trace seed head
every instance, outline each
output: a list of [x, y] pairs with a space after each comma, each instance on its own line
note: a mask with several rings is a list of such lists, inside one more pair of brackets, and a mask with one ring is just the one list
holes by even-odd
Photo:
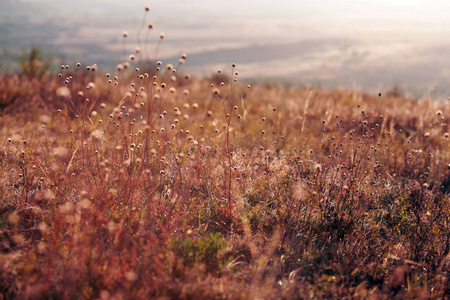
[[57, 96], [69, 98], [71, 94], [70, 90], [66, 87], [61, 87], [56, 90], [56, 92]]

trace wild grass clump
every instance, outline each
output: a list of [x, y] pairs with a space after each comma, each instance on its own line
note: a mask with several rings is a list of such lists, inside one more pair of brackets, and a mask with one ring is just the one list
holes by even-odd
[[189, 55], [181, 54], [177, 65], [139, 58], [148, 51], [143, 43], [132, 55], [108, 73], [92, 65], [62, 65], [58, 75], [37, 79], [22, 75], [2, 75], [0, 82], [1, 101], [0, 132], [0, 292], [5, 299], [68, 298], [123, 299], [174, 298], [224, 299], [285, 298], [445, 298], [449, 295], [450, 239], [450, 183], [449, 108], [446, 103], [425, 98], [417, 100], [340, 90], [329, 92], [304, 87], [285, 89], [274, 86], [248, 86], [240, 81], [236, 65], [207, 79], [195, 79], [179, 70]]

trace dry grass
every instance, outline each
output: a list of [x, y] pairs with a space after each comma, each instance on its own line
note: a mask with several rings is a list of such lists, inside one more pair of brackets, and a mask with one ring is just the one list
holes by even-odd
[[135, 59], [129, 68], [109, 75], [75, 66], [62, 69], [61, 76], [33, 77], [3, 75], [0, 79], [0, 267], [0, 292], [4, 299], [138, 299], [161, 298], [180, 299], [403, 298], [443, 298], [449, 296], [450, 240], [450, 140], [448, 136], [450, 109], [448, 104], [426, 98], [417, 101], [400, 98], [371, 96], [352, 91], [323, 91], [305, 88], [286, 89], [265, 85], [249, 87], [240, 83], [234, 67], [210, 79], [194, 79], [163, 65], [144, 69]]

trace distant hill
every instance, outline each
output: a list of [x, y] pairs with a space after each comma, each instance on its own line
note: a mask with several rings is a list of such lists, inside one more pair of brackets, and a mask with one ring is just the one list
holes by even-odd
[[[125, 46], [125, 57], [140, 43], [146, 58], [175, 62], [183, 51], [189, 55], [184, 68], [195, 75], [208, 75], [232, 62], [238, 63], [242, 77], [262, 82], [268, 78], [293, 83], [303, 82], [333, 87], [339, 86], [377, 90], [386, 90], [396, 86], [418, 98], [432, 89], [436, 97], [447, 96], [450, 79], [450, 58], [444, 54], [450, 49], [449, 28], [438, 12], [446, 9], [433, 2], [428, 5], [428, 10], [420, 14], [418, 8], [412, 5], [406, 9], [404, 15], [394, 19], [389, 10], [381, 4], [374, 6], [372, 13], [365, 11], [362, 3], [350, 8], [345, 1], [340, 8], [328, 0], [323, 7], [308, 1], [293, 5], [290, 9], [282, 6], [270, 9], [264, 0], [259, 7], [250, 3], [233, 1], [226, 4], [205, 5], [200, 1], [194, 3], [180, 0], [170, 0], [154, 6], [144, 20], [144, 7], [149, 1], [140, 0], [129, 3], [118, 1], [85, 1], [69, 2], [62, 5], [57, 0], [2, 0], [0, 4], [0, 70], [14, 72], [18, 70], [17, 60], [22, 50], [34, 44], [42, 48], [45, 54], [54, 58], [55, 66], [80, 60], [87, 64], [97, 63], [100, 68], [111, 68], [124, 59], [124, 48], [121, 34], [123, 30], [129, 31], [130, 35]], [[160, 31], [164, 32], [166, 37], [157, 53], [155, 49]], [[148, 32], [147, 23], [154, 22], [154, 29]]]

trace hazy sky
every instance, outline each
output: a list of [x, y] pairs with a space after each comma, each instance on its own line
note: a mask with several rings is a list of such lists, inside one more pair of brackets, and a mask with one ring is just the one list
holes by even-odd
[[[181, 18], [179, 22], [185, 19], [202, 18], [245, 18], [249, 19], [260, 18], [270, 19], [275, 18], [281, 18], [307, 22], [314, 21], [336, 23], [357, 22], [362, 26], [373, 20], [379, 21], [382, 28], [384, 20], [390, 23], [406, 21], [432, 23], [439, 26], [448, 26], [448, 18], [450, 11], [450, 1], [424, 0], [395, 0], [391, 1], [385, 0], [312, 0], [287, 1], [261, 0], [256, 1], [246, 0], [173, 0], [152, 1], [140, 0], [129, 1], [117, 0], [79, 0], [63, 2], [67, 13], [76, 12], [85, 15], [96, 13], [104, 14], [110, 11], [116, 12], [120, 10], [127, 14], [149, 4], [152, 8], [152, 14], [158, 17], [171, 18]], [[62, 2], [59, 0], [23, 0], [19, 2], [43, 5], [52, 4], [54, 11], [60, 10]], [[5, 1], [15, 1], [13, 0], [1, 0]]]
[[[180, 39], [188, 34], [198, 34], [192, 38], [222, 37], [226, 39], [231, 38], [261, 42], [298, 40], [312, 35], [333, 36], [337, 35], [346, 38], [370, 38], [384, 40], [403, 38], [410, 39], [423, 38], [422, 34], [430, 34], [439, 39], [450, 33], [450, 1], [398, 0], [394, 1], [380, 0], [303, 0], [297, 1], [275, 0], [162, 0], [158, 1], [136, 0], [132, 1], [114, 0], [89, 0], [65, 1], [63, 7], [60, 0], [21, 0], [42, 6], [51, 5], [47, 12], [61, 19], [87, 19], [90, 26], [101, 24], [106, 20], [116, 20], [116, 24], [110, 24], [110, 28], [120, 30], [124, 25], [139, 24], [144, 5], [150, 5], [152, 9], [147, 20], [154, 21], [157, 30], [175, 34], [174, 38]], [[189, 32], [176, 31], [185, 29]], [[41, 18], [38, 14], [33, 18]], [[216, 41], [211, 41], [213, 46]]]

